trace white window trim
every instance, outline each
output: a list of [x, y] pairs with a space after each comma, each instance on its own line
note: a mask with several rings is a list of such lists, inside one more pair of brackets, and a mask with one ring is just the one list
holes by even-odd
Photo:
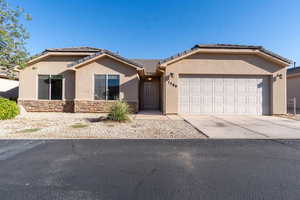
[[[65, 101], [65, 78], [62, 74], [63, 79], [62, 77], [62, 99], [58, 99], [52, 100], [51, 97], [51, 76], [57, 76], [57, 74], [38, 74], [37, 77], [36, 81], [37, 83], [36, 99], [40, 101]], [[39, 76], [50, 76], [49, 95], [48, 93], [49, 97], [49, 99], [39, 99], [39, 93], [38, 95], [39, 89]]]
[[[120, 100], [120, 80], [121, 78], [119, 74], [94, 74], [93, 83], [93, 99], [96, 101], [116, 101]], [[116, 76], [118, 76], [119, 80], [119, 90], [118, 99], [114, 100], [108, 100], [108, 77], [109, 75]], [[95, 99], [95, 79], [97, 78], [94, 78], [98, 75], [104, 75], [105, 77], [106, 86], [105, 91], [105, 98], [104, 100], [100, 99]]]

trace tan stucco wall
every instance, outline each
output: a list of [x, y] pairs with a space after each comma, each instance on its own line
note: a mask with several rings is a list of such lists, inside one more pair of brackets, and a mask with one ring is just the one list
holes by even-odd
[[[271, 96], [271, 109], [272, 113], [270, 114], [286, 114], [287, 112], [287, 80], [286, 78], [287, 68], [284, 68], [277, 71], [272, 74], [273, 80], [271, 80], [271, 89], [272, 87]], [[282, 74], [282, 79], [278, 78], [277, 76], [278, 74]]]
[[[278, 74], [282, 74], [282, 79], [277, 78], [275, 81], [271, 81], [271, 92], [270, 90], [271, 98], [270, 97], [271, 105], [271, 114], [282, 114], [286, 113], [286, 68], [279, 67], [279, 66], [256, 55], [243, 55], [221, 54], [209, 54], [199, 53], [190, 56], [177, 62], [171, 64], [166, 67], [164, 79], [165, 77], [164, 85], [165, 89], [164, 104], [164, 114], [172, 114], [177, 113], [179, 104], [178, 89], [179, 88], [178, 81], [179, 74], [197, 74], [240, 75], [264, 75], [275, 76]], [[169, 76], [172, 71], [174, 73], [174, 77]]]
[[138, 102], [139, 98], [139, 77], [137, 73], [136, 69], [111, 58], [105, 57], [97, 60], [81, 67], [76, 70], [76, 100], [94, 100], [94, 74], [103, 74], [120, 75], [120, 97], [124, 96], [123, 100], [133, 102]]
[[[287, 98], [290, 99], [296, 97], [296, 101], [297, 105], [296, 106], [299, 110], [300, 108], [300, 74], [297, 76], [292, 76], [287, 78]], [[290, 104], [289, 107], [292, 107]]]
[[71, 63], [83, 57], [84, 56], [50, 56], [41, 61], [31, 65], [26, 68], [20, 72], [19, 77], [20, 84], [19, 87], [19, 100], [36, 100], [38, 95], [37, 92], [38, 75], [43, 75], [41, 74], [50, 75], [64, 75], [65, 83], [64, 96], [66, 100], [70, 100], [75, 98], [75, 72], [68, 68], [67, 64]]

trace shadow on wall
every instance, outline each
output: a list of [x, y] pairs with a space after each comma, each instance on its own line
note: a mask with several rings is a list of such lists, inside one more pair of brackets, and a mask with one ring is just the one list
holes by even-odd
[[66, 101], [63, 105], [63, 112], [72, 113], [74, 113], [74, 102], [72, 101]]
[[262, 69], [271, 73], [273, 73], [281, 69], [282, 68], [276, 67], [276, 64], [271, 64], [273, 63], [266, 60], [265, 59], [255, 55], [239, 55], [219, 54], [196, 54], [189, 57], [187, 58], [189, 59], [193, 59], [216, 60], [222, 60], [226, 61], [231, 60], [240, 60], [257, 67], [262, 68]]
[[75, 71], [73, 70], [68, 70], [64, 71], [60, 73], [59, 74], [59, 75], [63, 75], [64, 79], [65, 79], [65, 83], [63, 84], [65, 84], [64, 88], [65, 87], [64, 93], [65, 99], [70, 100], [74, 100], [75, 98]]
[[139, 98], [139, 80], [136, 76], [136, 78], [130, 80], [122, 84], [120, 84], [120, 94], [122, 91], [123, 95], [123, 99], [127, 101], [135, 101], [137, 102]]
[[16, 87], [9, 90], [5, 91], [0, 91], [0, 97], [2, 97], [12, 100], [16, 100], [18, 99], [18, 95], [19, 87]]

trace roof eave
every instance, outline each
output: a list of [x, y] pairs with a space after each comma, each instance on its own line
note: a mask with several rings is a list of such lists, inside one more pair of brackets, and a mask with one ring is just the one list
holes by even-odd
[[287, 67], [288, 66], [293, 62], [285, 58], [284, 60], [269, 54], [268, 51], [262, 48], [261, 49], [249, 48], [223, 48], [219, 47], [215, 48], [211, 47], [205, 48], [207, 47], [200, 47], [196, 45], [196, 46], [191, 49], [190, 51], [186, 51], [177, 55], [173, 56], [174, 58], [171, 57], [164, 62], [161, 62], [160, 65], [163, 68], [167, 67], [166, 66], [178, 61], [182, 59], [197, 53], [199, 52], [206, 53], [229, 53], [248, 54], [258, 54], [259, 56], [264, 57], [276, 63], [281, 66]]
[[36, 57], [28, 61], [27, 64], [29, 64], [33, 63], [50, 56], [65, 56], [63, 55], [72, 56], [85, 56], [90, 55], [94, 52], [53, 52], [55, 51], [51, 52], [46, 51]]
[[119, 58], [106, 53], [102, 53], [102, 54], [96, 56], [83, 62], [70, 66], [72, 68], [77, 69], [96, 60], [98, 60], [98, 59], [106, 56], [123, 63], [132, 67], [139, 71], [140, 70], [145, 70], [142, 67], [134, 65], [131, 63], [125, 61]]

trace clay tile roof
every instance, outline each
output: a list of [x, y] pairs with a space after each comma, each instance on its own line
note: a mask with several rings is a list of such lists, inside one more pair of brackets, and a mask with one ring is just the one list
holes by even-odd
[[212, 49], [253, 49], [258, 50], [264, 53], [274, 57], [290, 64], [292, 63], [292, 61], [277, 54], [266, 49], [262, 46], [248, 45], [244, 45], [226, 44], [197, 44], [192, 48], [183, 52], [177, 54], [165, 59], [160, 61], [160, 65], [161, 64], [174, 59], [178, 57], [180, 57], [193, 51], [203, 48], [203, 49], [207, 49], [211, 48]]

